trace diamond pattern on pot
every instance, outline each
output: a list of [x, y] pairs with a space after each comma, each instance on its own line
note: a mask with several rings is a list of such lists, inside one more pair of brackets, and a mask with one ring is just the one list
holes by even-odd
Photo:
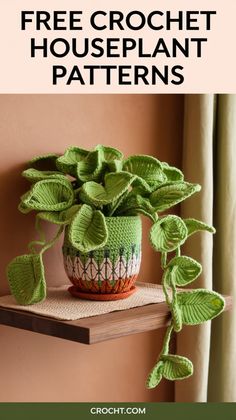
[[114, 257], [109, 250], [104, 250], [104, 256], [100, 261], [94, 258], [93, 252], [89, 253], [86, 258], [78, 253], [76, 256], [64, 255], [64, 265], [69, 277], [79, 280], [88, 281], [116, 281], [120, 279], [126, 279], [138, 274], [141, 262], [141, 249], [135, 246], [132, 246], [132, 250], [125, 256], [124, 248], [120, 248], [118, 257]]

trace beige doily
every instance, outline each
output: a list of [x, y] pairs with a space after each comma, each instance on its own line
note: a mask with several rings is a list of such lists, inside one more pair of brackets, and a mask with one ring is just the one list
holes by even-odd
[[137, 282], [137, 291], [132, 295], [126, 299], [115, 301], [92, 301], [76, 299], [71, 296], [67, 290], [69, 285], [65, 286], [49, 288], [47, 292], [47, 297], [45, 301], [33, 305], [27, 306], [18, 305], [15, 301], [14, 297], [10, 295], [0, 297], [0, 306], [29, 312], [44, 316], [62, 320], [73, 320], [119, 311], [165, 301], [164, 295], [160, 286], [148, 283]]

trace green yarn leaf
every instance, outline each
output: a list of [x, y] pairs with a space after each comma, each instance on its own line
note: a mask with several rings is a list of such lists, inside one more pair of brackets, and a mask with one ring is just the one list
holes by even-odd
[[46, 296], [46, 286], [44, 274], [44, 269], [41, 255], [33, 254], [28, 254], [26, 255], [18, 256], [10, 262], [7, 268], [7, 274], [10, 287], [12, 293], [19, 304], [24, 305], [28, 305], [42, 301]]
[[120, 172], [116, 173], [110, 173], [105, 176], [105, 186], [92, 181], [84, 184], [82, 188], [82, 198], [83, 194], [88, 198], [89, 202], [96, 206], [100, 206], [108, 204], [116, 200], [126, 192], [131, 184], [133, 179], [132, 175], [125, 172]]
[[214, 234], [216, 232], [215, 228], [203, 222], [192, 218], [187, 218], [189, 219], [184, 219], [184, 221], [187, 227], [188, 231], [188, 236], [189, 236], [196, 232], [201, 231], [207, 231]]
[[77, 163], [76, 172], [77, 177], [82, 183], [92, 181], [100, 181], [102, 175], [104, 171], [103, 158], [102, 154], [100, 150], [96, 150], [94, 151], [89, 153], [86, 157], [86, 158]]
[[135, 193], [134, 195], [133, 190], [129, 195], [124, 201], [118, 209], [116, 213], [116, 214], [120, 215], [118, 214], [129, 216], [140, 214], [143, 214], [149, 217], [153, 220], [156, 220], [155, 210], [150, 203], [149, 199], [145, 198], [140, 195]]
[[163, 171], [165, 174], [167, 178], [167, 181], [182, 181], [184, 180], [184, 176], [182, 172], [182, 171], [175, 167], [171, 166], [167, 163], [166, 162], [162, 162], [162, 167]]
[[150, 199], [151, 203], [155, 208], [156, 212], [162, 212], [179, 203], [194, 194], [195, 192], [200, 191], [201, 187], [197, 184], [193, 184], [185, 182], [176, 182], [178, 183], [171, 184], [166, 186], [160, 187], [155, 191], [151, 194]]
[[160, 382], [163, 376], [163, 371], [164, 363], [163, 361], [159, 361], [154, 367], [151, 371], [149, 375], [146, 383], [146, 387], [149, 389], [152, 389], [156, 387]]
[[37, 214], [37, 217], [45, 221], [56, 224], [61, 225], [65, 225], [64, 220], [61, 220], [61, 212], [41, 212]]
[[124, 194], [123, 194], [116, 200], [115, 200], [111, 203], [107, 205], [107, 213], [110, 218], [115, 213], [116, 215], [116, 211], [120, 208], [122, 204], [130, 193], [128, 189]]
[[200, 324], [204, 322], [212, 319], [219, 315], [223, 311], [225, 304], [224, 298], [216, 292], [210, 291], [203, 289], [196, 289], [192, 291], [178, 292], [177, 296], [177, 300], [182, 313], [182, 320], [184, 324], [189, 325], [193, 325]]
[[132, 185], [133, 189], [133, 193], [143, 195], [141, 196], [147, 197], [149, 198], [151, 193], [157, 189], [160, 185], [160, 182], [156, 181], [157, 182], [148, 182], [146, 181], [142, 178], [136, 175], [136, 177], [133, 182]]
[[150, 185], [142, 178], [138, 176], [137, 175], [132, 184], [133, 190], [133, 192], [139, 194], [143, 195], [147, 195], [149, 196], [152, 191], [152, 189]]
[[100, 151], [103, 155], [103, 157], [104, 161], [109, 162], [116, 160], [120, 161], [121, 160], [123, 159], [123, 153], [119, 151], [120, 150], [108, 146], [98, 145], [94, 149]]
[[66, 223], [70, 221], [76, 214], [80, 209], [82, 205], [80, 204], [76, 204], [65, 210], [61, 212], [61, 219], [62, 219], [67, 222]]
[[169, 354], [166, 355], [162, 354], [161, 356], [161, 360], [159, 360], [150, 373], [147, 380], [146, 385], [147, 389], [152, 389], [156, 387], [160, 382], [163, 377], [168, 380], [179, 380], [187, 378], [193, 374], [193, 364], [188, 358], [181, 356]]
[[174, 250], [184, 243], [187, 237], [187, 229], [184, 223], [180, 217], [172, 215], [167, 216], [162, 218], [157, 221], [152, 227], [150, 231], [150, 240], [151, 244], [156, 251], [165, 252], [169, 252]]
[[125, 160], [123, 166], [123, 170], [138, 176], [144, 179], [148, 183], [156, 182], [161, 183], [165, 182], [166, 177], [162, 169], [161, 163], [155, 158], [150, 156], [144, 155], [135, 155], [131, 156]]
[[40, 171], [36, 169], [32, 168], [30, 168], [22, 172], [22, 176], [31, 182], [34, 182], [32, 183], [46, 179], [67, 179], [61, 172], [53, 171]]
[[82, 252], [89, 252], [93, 250], [99, 249], [105, 246], [108, 238], [108, 232], [105, 219], [103, 213], [97, 210], [93, 211], [91, 207], [85, 204], [84, 204], [76, 214], [71, 223], [69, 227], [69, 239], [73, 247], [77, 249]]
[[43, 155], [33, 157], [28, 163], [28, 167], [29, 166], [35, 169], [44, 171], [48, 170], [51, 171], [55, 171], [57, 170], [56, 163], [57, 160], [60, 155], [58, 154], [51, 153]]
[[74, 205], [66, 210], [59, 212], [41, 212], [37, 214], [37, 217], [45, 221], [46, 221], [59, 225], [64, 225], [69, 224], [72, 219], [81, 207], [81, 205]]
[[72, 146], [68, 148], [67, 148], [63, 156], [59, 157], [56, 162], [57, 167], [61, 172], [75, 176], [76, 176], [77, 172], [77, 166], [78, 162], [82, 161], [87, 157], [90, 152], [87, 150], [80, 148], [76, 146]]
[[109, 161], [107, 162], [107, 166], [110, 172], [121, 172], [123, 168], [123, 162], [120, 160], [114, 159], [113, 161]]
[[66, 181], [62, 179], [50, 179], [39, 181], [33, 185], [31, 189], [27, 194], [22, 197], [22, 206], [29, 209], [49, 211], [57, 211], [64, 210], [68, 208], [73, 204], [74, 196], [73, 189], [69, 181]]
[[163, 362], [163, 367], [162, 374], [163, 372], [163, 377], [169, 380], [180, 380], [188, 377], [192, 375], [193, 373], [193, 364], [188, 358], [181, 356], [169, 354], [167, 355], [162, 355], [161, 359], [164, 363]]
[[166, 269], [164, 273], [164, 278], [165, 284], [170, 285], [172, 280], [178, 286], [182, 287], [193, 282], [202, 272], [202, 267], [200, 263], [193, 259], [189, 257], [185, 256], [179, 256], [173, 258], [168, 264]]

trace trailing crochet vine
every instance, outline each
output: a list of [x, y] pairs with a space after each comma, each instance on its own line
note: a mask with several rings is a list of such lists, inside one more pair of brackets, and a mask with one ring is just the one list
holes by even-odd
[[[109, 147], [98, 145], [94, 150], [90, 151], [75, 147], [69, 147], [62, 156], [54, 154], [36, 157], [29, 162], [30, 167], [21, 174], [32, 183], [30, 190], [20, 198], [19, 211], [26, 213], [36, 210], [36, 229], [40, 237], [29, 244], [30, 254], [15, 257], [8, 266], [7, 273], [12, 294], [21, 305], [29, 305], [43, 300], [46, 296], [46, 285], [44, 273], [43, 253], [52, 246], [66, 228], [70, 244], [81, 253], [102, 249], [108, 241], [107, 217], [146, 215], [153, 223], [150, 233], [150, 241], [153, 248], [160, 253], [163, 272], [162, 285], [166, 300], [171, 312], [171, 321], [167, 331], [162, 350], [158, 360], [147, 380], [147, 388], [153, 388], [164, 378], [174, 380], [185, 378], [193, 374], [193, 364], [185, 357], [168, 353], [172, 331], [179, 332], [183, 325], [195, 325], [214, 318], [222, 312], [224, 307], [224, 299], [218, 293], [202, 289], [184, 291], [182, 288], [191, 283], [201, 274], [202, 268], [200, 263], [189, 257], [181, 255], [181, 247], [189, 236], [199, 231], [215, 232], [214, 228], [200, 221], [193, 219], [183, 219], [175, 215], [159, 215], [202, 189], [199, 185], [186, 182], [183, 174], [180, 170], [150, 156], [136, 155], [123, 159], [123, 155], [119, 150]], [[41, 225], [42, 219], [59, 226], [54, 238], [47, 240]]]

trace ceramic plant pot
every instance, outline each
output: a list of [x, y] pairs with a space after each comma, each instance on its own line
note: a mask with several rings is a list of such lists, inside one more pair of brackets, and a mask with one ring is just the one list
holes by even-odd
[[108, 231], [108, 240], [105, 247], [99, 250], [83, 253], [70, 246], [66, 233], [63, 246], [64, 265], [67, 275], [73, 285], [69, 290], [72, 295], [85, 299], [96, 300], [116, 300], [126, 298], [136, 291], [135, 284], [140, 269], [141, 257], [141, 248], [142, 228], [140, 216], [132, 216], [130, 217], [107, 217], [106, 220]]

